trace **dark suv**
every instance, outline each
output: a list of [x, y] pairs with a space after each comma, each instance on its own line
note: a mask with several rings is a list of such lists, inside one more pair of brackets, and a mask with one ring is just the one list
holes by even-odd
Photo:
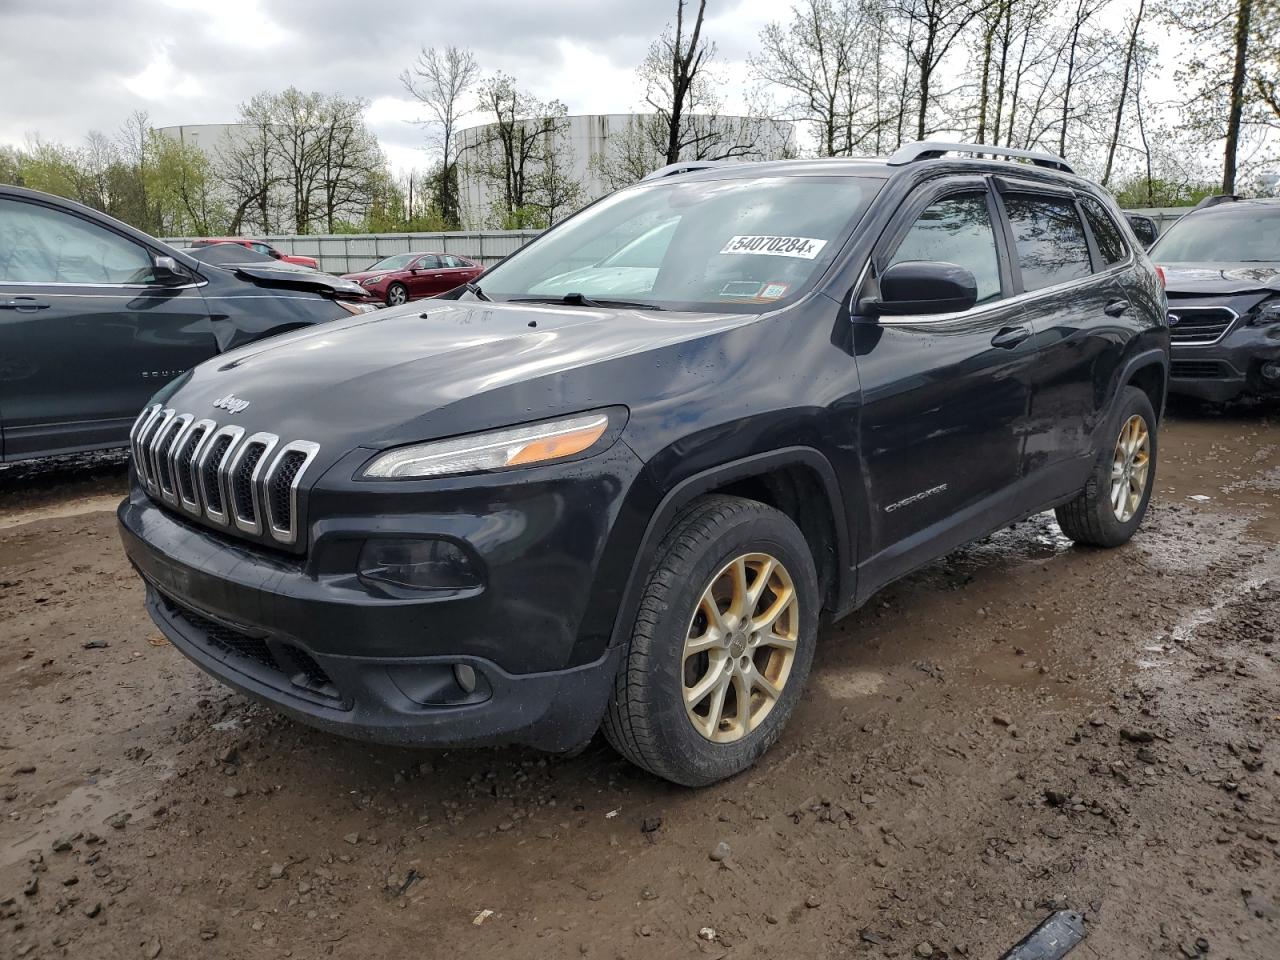
[[244, 248], [218, 244], [193, 251], [177, 250], [98, 211], [66, 199], [0, 183], [0, 462], [124, 446], [137, 410], [163, 384], [219, 352], [278, 333], [376, 309], [359, 285], [300, 267], [283, 265]]
[[1244, 395], [1280, 395], [1280, 199], [1245, 199], [1228, 195], [1208, 198], [1174, 224], [1151, 249], [1150, 254], [1167, 278], [1172, 355], [1170, 391], [1222, 403]]
[[346, 735], [404, 744], [445, 745], [514, 741], [566, 752], [600, 729], [632, 761], [680, 784], [707, 784], [745, 769], [777, 738], [807, 681], [821, 615], [846, 615], [887, 583], [975, 538], [1027, 515], [1055, 508], [1065, 533], [1083, 543], [1115, 547], [1136, 531], [1151, 495], [1169, 358], [1165, 298], [1157, 276], [1110, 199], [1055, 157], [1018, 153], [1028, 164], [949, 157], [992, 147], [920, 143], [880, 162], [837, 159], [744, 164], [654, 177], [593, 204], [445, 299], [409, 305], [239, 350], [201, 367], [156, 397], [134, 425], [136, 480], [118, 515], [126, 551], [147, 583], [149, 612], [175, 645], [209, 673], [307, 723]]

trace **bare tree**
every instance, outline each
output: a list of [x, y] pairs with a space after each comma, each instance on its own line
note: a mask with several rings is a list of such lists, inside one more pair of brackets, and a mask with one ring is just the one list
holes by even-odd
[[478, 80], [479, 68], [471, 51], [451, 46], [441, 49], [423, 47], [412, 66], [401, 73], [400, 79], [407, 91], [424, 106], [430, 116], [428, 137], [439, 153], [439, 163], [434, 192], [436, 205], [447, 222], [458, 225], [460, 218], [457, 173], [457, 125], [459, 120], [469, 112], [464, 105], [464, 98]]
[[[543, 165], [550, 153], [563, 176], [564, 164], [559, 162], [562, 148], [557, 144], [567, 125], [567, 108], [557, 100], [544, 102], [519, 88], [514, 78], [499, 72], [481, 83], [479, 94], [481, 108], [495, 117], [495, 121], [484, 128], [481, 139], [467, 146], [466, 166], [470, 174], [495, 186], [499, 192], [495, 218], [501, 227], [511, 229], [542, 225], [538, 191], [547, 189]], [[558, 200], [553, 206], [559, 210], [566, 201]]]
[[934, 83], [943, 62], [955, 43], [977, 14], [978, 8], [968, 0], [895, 0], [897, 13], [906, 20], [916, 35], [915, 42], [908, 48], [908, 59], [915, 65], [918, 85], [918, 102], [916, 124], [916, 138], [922, 141], [928, 134], [927, 113], [937, 97]]
[[877, 39], [868, 32], [869, 13], [861, 0], [803, 0], [792, 8], [792, 18], [789, 23], [773, 22], [760, 33], [761, 52], [749, 60], [750, 69], [760, 81], [782, 88], [788, 98], [784, 107], [790, 117], [810, 124], [815, 130], [820, 156], [848, 155], [853, 148], [850, 122], [866, 90], [864, 86]]
[[1130, 83], [1139, 49], [1139, 42], [1145, 7], [1145, 0], [1139, 0], [1138, 8], [1133, 17], [1125, 50], [1120, 90], [1118, 96], [1112, 135], [1108, 145], [1105, 167], [1100, 183], [1105, 187], [1109, 184], [1113, 169], [1116, 151], [1119, 144], [1126, 104], [1129, 98]]

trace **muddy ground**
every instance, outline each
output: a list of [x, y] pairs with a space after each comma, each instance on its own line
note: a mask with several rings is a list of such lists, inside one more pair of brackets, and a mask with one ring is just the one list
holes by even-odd
[[[1179, 408], [1165, 427], [1157, 497], [1145, 527], [1131, 545], [1109, 553], [1071, 547], [1049, 516], [1037, 517], [938, 562], [890, 589], [853, 617], [823, 629], [809, 693], [777, 746], [751, 773], [702, 792], [675, 788], [631, 769], [600, 742], [572, 760], [517, 750], [417, 752], [347, 743], [273, 716], [207, 679], [160, 638], [142, 609], [142, 590], [120, 551], [110, 509], [125, 485], [121, 460], [107, 456], [0, 473], [0, 957], [425, 958], [997, 957], [1058, 905], [1083, 911], [1089, 935], [1073, 957], [1280, 958], [1280, 550], [1280, 408], [1210, 412]], [[708, 856], [723, 840], [732, 852], [722, 863]]]

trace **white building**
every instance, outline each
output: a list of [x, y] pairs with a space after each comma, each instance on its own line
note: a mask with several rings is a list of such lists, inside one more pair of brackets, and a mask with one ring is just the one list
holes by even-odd
[[[631, 139], [632, 147], [642, 126], [653, 121], [653, 114], [603, 114], [599, 115], [574, 115], [566, 118], [560, 134], [566, 176], [582, 184], [582, 203], [604, 196], [621, 184], [611, 184], [602, 173], [602, 166], [624, 148], [624, 141]], [[695, 116], [688, 118], [694, 130], [701, 125], [717, 138], [716, 153], [724, 154], [732, 147], [740, 160], [774, 159], [796, 155], [795, 126], [789, 122], [738, 116]], [[459, 132], [460, 166], [460, 197], [464, 227], [475, 228], [501, 225], [492, 222], [495, 203], [501, 196], [501, 184], [475, 174], [476, 160], [495, 139], [498, 124], [482, 124]], [[663, 165], [666, 159], [655, 154], [648, 165], [654, 169]]]
[[219, 149], [223, 149], [249, 134], [250, 126], [235, 123], [225, 124], [198, 124], [169, 126], [156, 128], [157, 133], [190, 146], [197, 147], [212, 163], [217, 161]]

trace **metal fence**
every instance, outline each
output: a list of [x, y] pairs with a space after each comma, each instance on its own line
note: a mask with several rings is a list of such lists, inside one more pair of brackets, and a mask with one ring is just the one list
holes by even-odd
[[[271, 235], [255, 237], [266, 241], [285, 253], [315, 257], [322, 271], [337, 275], [364, 270], [381, 258], [396, 254], [420, 251], [454, 253], [488, 266], [508, 255], [539, 235], [537, 230], [487, 231], [329, 235]], [[1157, 222], [1160, 234], [1190, 208], [1155, 208], [1151, 209], [1132, 209], [1128, 211], [1149, 216]], [[194, 238], [166, 238], [165, 242], [177, 246], [188, 246]]]
[[[488, 266], [518, 249], [541, 232], [536, 230], [490, 231], [332, 235], [267, 235], [253, 238], [264, 240], [284, 253], [315, 257], [322, 271], [338, 275], [364, 270], [379, 259], [395, 254], [413, 252], [439, 252], [456, 254]], [[165, 242], [175, 246], [189, 246], [194, 238], [165, 238]]]

